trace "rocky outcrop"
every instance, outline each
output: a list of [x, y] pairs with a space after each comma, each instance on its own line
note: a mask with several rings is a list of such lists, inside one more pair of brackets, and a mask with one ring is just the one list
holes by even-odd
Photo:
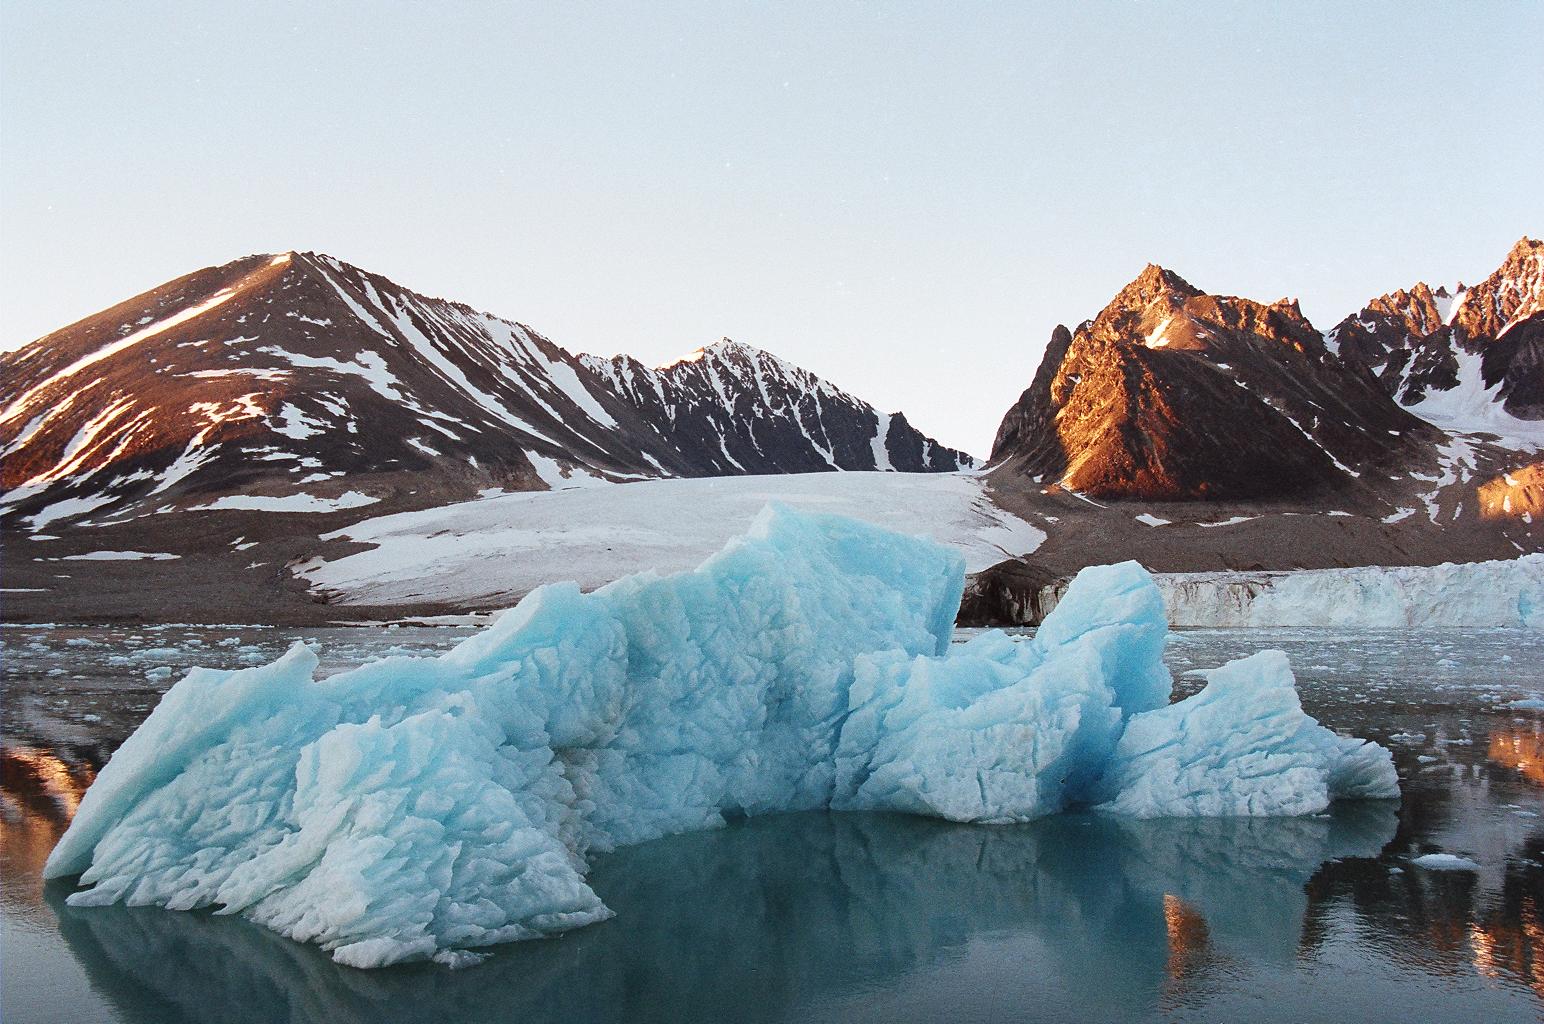
[[1378, 471], [1405, 461], [1424, 424], [1400, 409], [1368, 375], [1351, 370], [1334, 357], [1294, 301], [1268, 303], [1206, 294], [1171, 272], [1151, 264], [1093, 320], [1072, 331], [1057, 328], [1031, 386], [1004, 418], [991, 453], [997, 476], [1027, 478], [1097, 497], [1166, 500], [1264, 500], [1301, 498], [1347, 487], [1368, 470]]
[[1487, 519], [1521, 519], [1529, 523], [1544, 524], [1544, 461], [1538, 461], [1498, 475], [1480, 484], [1477, 489], [1481, 515]]

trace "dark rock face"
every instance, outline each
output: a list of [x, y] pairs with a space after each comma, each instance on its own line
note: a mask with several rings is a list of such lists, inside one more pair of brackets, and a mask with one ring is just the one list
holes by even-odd
[[1487, 344], [1482, 350], [1482, 373], [1486, 387], [1500, 385], [1495, 397], [1511, 415], [1527, 420], [1544, 420], [1544, 311], [1514, 323], [1503, 335]]
[[1028, 559], [1011, 559], [987, 568], [967, 581], [957, 618], [957, 625], [971, 627], [1040, 624], [1055, 605], [1044, 599], [1054, 586], [1066, 579]]
[[669, 365], [653, 370], [626, 355], [607, 360], [591, 356], [582, 357], [589, 368], [652, 423], [664, 426], [663, 435], [697, 475], [734, 475], [744, 473], [794, 473], [841, 470], [954, 471], [974, 464], [969, 455], [941, 446], [912, 427], [902, 413], [886, 415], [822, 379], [763, 350], [726, 339]]
[[[1544, 242], [1524, 237], [1513, 247], [1500, 267], [1476, 286], [1432, 289], [1424, 283], [1374, 299], [1362, 311], [1345, 319], [1327, 335], [1327, 343], [1348, 366], [1371, 373], [1385, 391], [1405, 406], [1418, 407], [1428, 397], [1438, 397], [1463, 385], [1465, 373], [1481, 375], [1482, 382], [1471, 382], [1508, 413], [1520, 419], [1544, 419], [1544, 373], [1539, 340], [1544, 309]], [[1463, 357], [1480, 355], [1479, 363]]]
[[1348, 365], [1365, 370], [1376, 378], [1383, 389], [1403, 405], [1414, 405], [1423, 399], [1429, 390], [1445, 391], [1457, 386], [1459, 366], [1445, 312], [1454, 300], [1443, 287], [1434, 292], [1422, 282], [1407, 292], [1401, 290], [1375, 299], [1357, 315], [1345, 319], [1327, 335], [1327, 344]]
[[820, 379], [747, 345], [717, 344], [690, 361], [655, 372], [624, 358], [612, 361], [572, 355], [523, 325], [406, 290], [388, 280], [320, 254], [251, 257], [184, 276], [0, 357], [0, 480], [7, 519], [118, 516], [191, 505], [234, 494], [296, 495], [336, 501], [354, 490], [378, 499], [415, 495], [415, 503], [470, 497], [482, 488], [541, 489], [579, 476], [609, 479], [842, 469], [953, 470], [970, 460], [920, 435], [899, 413], [889, 418]]
[[1028, 477], [1098, 497], [1167, 500], [1260, 500], [1304, 497], [1345, 487], [1366, 471], [1400, 464], [1426, 426], [1393, 403], [1370, 376], [1347, 368], [1326, 350], [1323, 340], [1294, 302], [1263, 303], [1205, 294], [1169, 271], [1150, 265], [1095, 318], [1071, 332], [1058, 327], [1032, 384], [1004, 419], [991, 454], [999, 475]]

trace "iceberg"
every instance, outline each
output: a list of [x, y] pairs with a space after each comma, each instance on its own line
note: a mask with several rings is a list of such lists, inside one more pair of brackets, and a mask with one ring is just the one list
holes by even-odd
[[1398, 795], [1397, 776], [1389, 751], [1369, 741], [1340, 736], [1316, 722], [1302, 710], [1288, 661], [1284, 653], [1270, 649], [1207, 672], [1207, 686], [1190, 698], [1132, 718], [1123, 731], [1100, 784], [1110, 800], [1099, 807], [1132, 817], [1290, 816], [1319, 813], [1334, 799], [1382, 798]]
[[1138, 816], [1303, 814], [1323, 810], [1334, 797], [1397, 797], [1397, 779], [1387, 750], [1330, 734], [1300, 710], [1283, 657], [1232, 662], [1199, 695], [1170, 706], [1162, 595], [1136, 563], [1085, 569], [1031, 641], [992, 632], [949, 651], [965, 566], [949, 548], [841, 517], [770, 508], [742, 536], [690, 573], [630, 576], [588, 594], [566, 583], [538, 589], [483, 631], [438, 658], [393, 656], [317, 681], [315, 652], [300, 644], [272, 664], [234, 671], [195, 670], [175, 685], [102, 771], [44, 869], [47, 878], [81, 876], [71, 906], [147, 905], [239, 915], [359, 968], [429, 958], [455, 967], [476, 962], [487, 945], [568, 931], [612, 914], [586, 881], [590, 854], [770, 812], [829, 808], [903, 811], [969, 822], [1023, 821], [1082, 805]]

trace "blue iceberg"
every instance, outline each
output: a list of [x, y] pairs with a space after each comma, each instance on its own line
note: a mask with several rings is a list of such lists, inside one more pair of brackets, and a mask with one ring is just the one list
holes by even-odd
[[478, 960], [477, 948], [564, 931], [611, 916], [586, 881], [589, 854], [759, 813], [825, 808], [895, 810], [973, 822], [1023, 821], [1079, 805], [1139, 816], [1300, 814], [1323, 810], [1335, 797], [1397, 797], [1397, 779], [1387, 750], [1326, 731], [1300, 710], [1283, 657], [1231, 663], [1199, 695], [1171, 706], [1162, 653], [1166, 629], [1159, 590], [1136, 563], [1085, 570], [1031, 641], [991, 632], [949, 651], [964, 565], [948, 548], [847, 519], [768, 508], [749, 532], [689, 574], [632, 576], [586, 595], [571, 583], [540, 588], [485, 630], [439, 658], [392, 657], [316, 681], [316, 654], [299, 644], [271, 665], [236, 671], [195, 670], [173, 688], [104, 769], [45, 867], [47, 877], [81, 876], [72, 906], [119, 903], [236, 913], [360, 968], [426, 958], [457, 966]]

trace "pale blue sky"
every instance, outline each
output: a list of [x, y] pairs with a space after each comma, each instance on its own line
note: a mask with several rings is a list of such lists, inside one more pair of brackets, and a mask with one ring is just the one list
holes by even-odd
[[1520, 235], [1544, 233], [1544, 4], [778, 4], [569, 5], [91, 4], [2, 1], [0, 33], [0, 347], [13, 347], [178, 274], [253, 252], [319, 249], [412, 286], [528, 323], [568, 348], [663, 361], [725, 335], [766, 347], [913, 421], [946, 442], [985, 454], [1002, 412], [1028, 383], [1052, 327], [1091, 316], [1150, 259], [1209, 289], [1268, 300], [1295, 294], [1321, 329], [1386, 289], [1488, 273]]

